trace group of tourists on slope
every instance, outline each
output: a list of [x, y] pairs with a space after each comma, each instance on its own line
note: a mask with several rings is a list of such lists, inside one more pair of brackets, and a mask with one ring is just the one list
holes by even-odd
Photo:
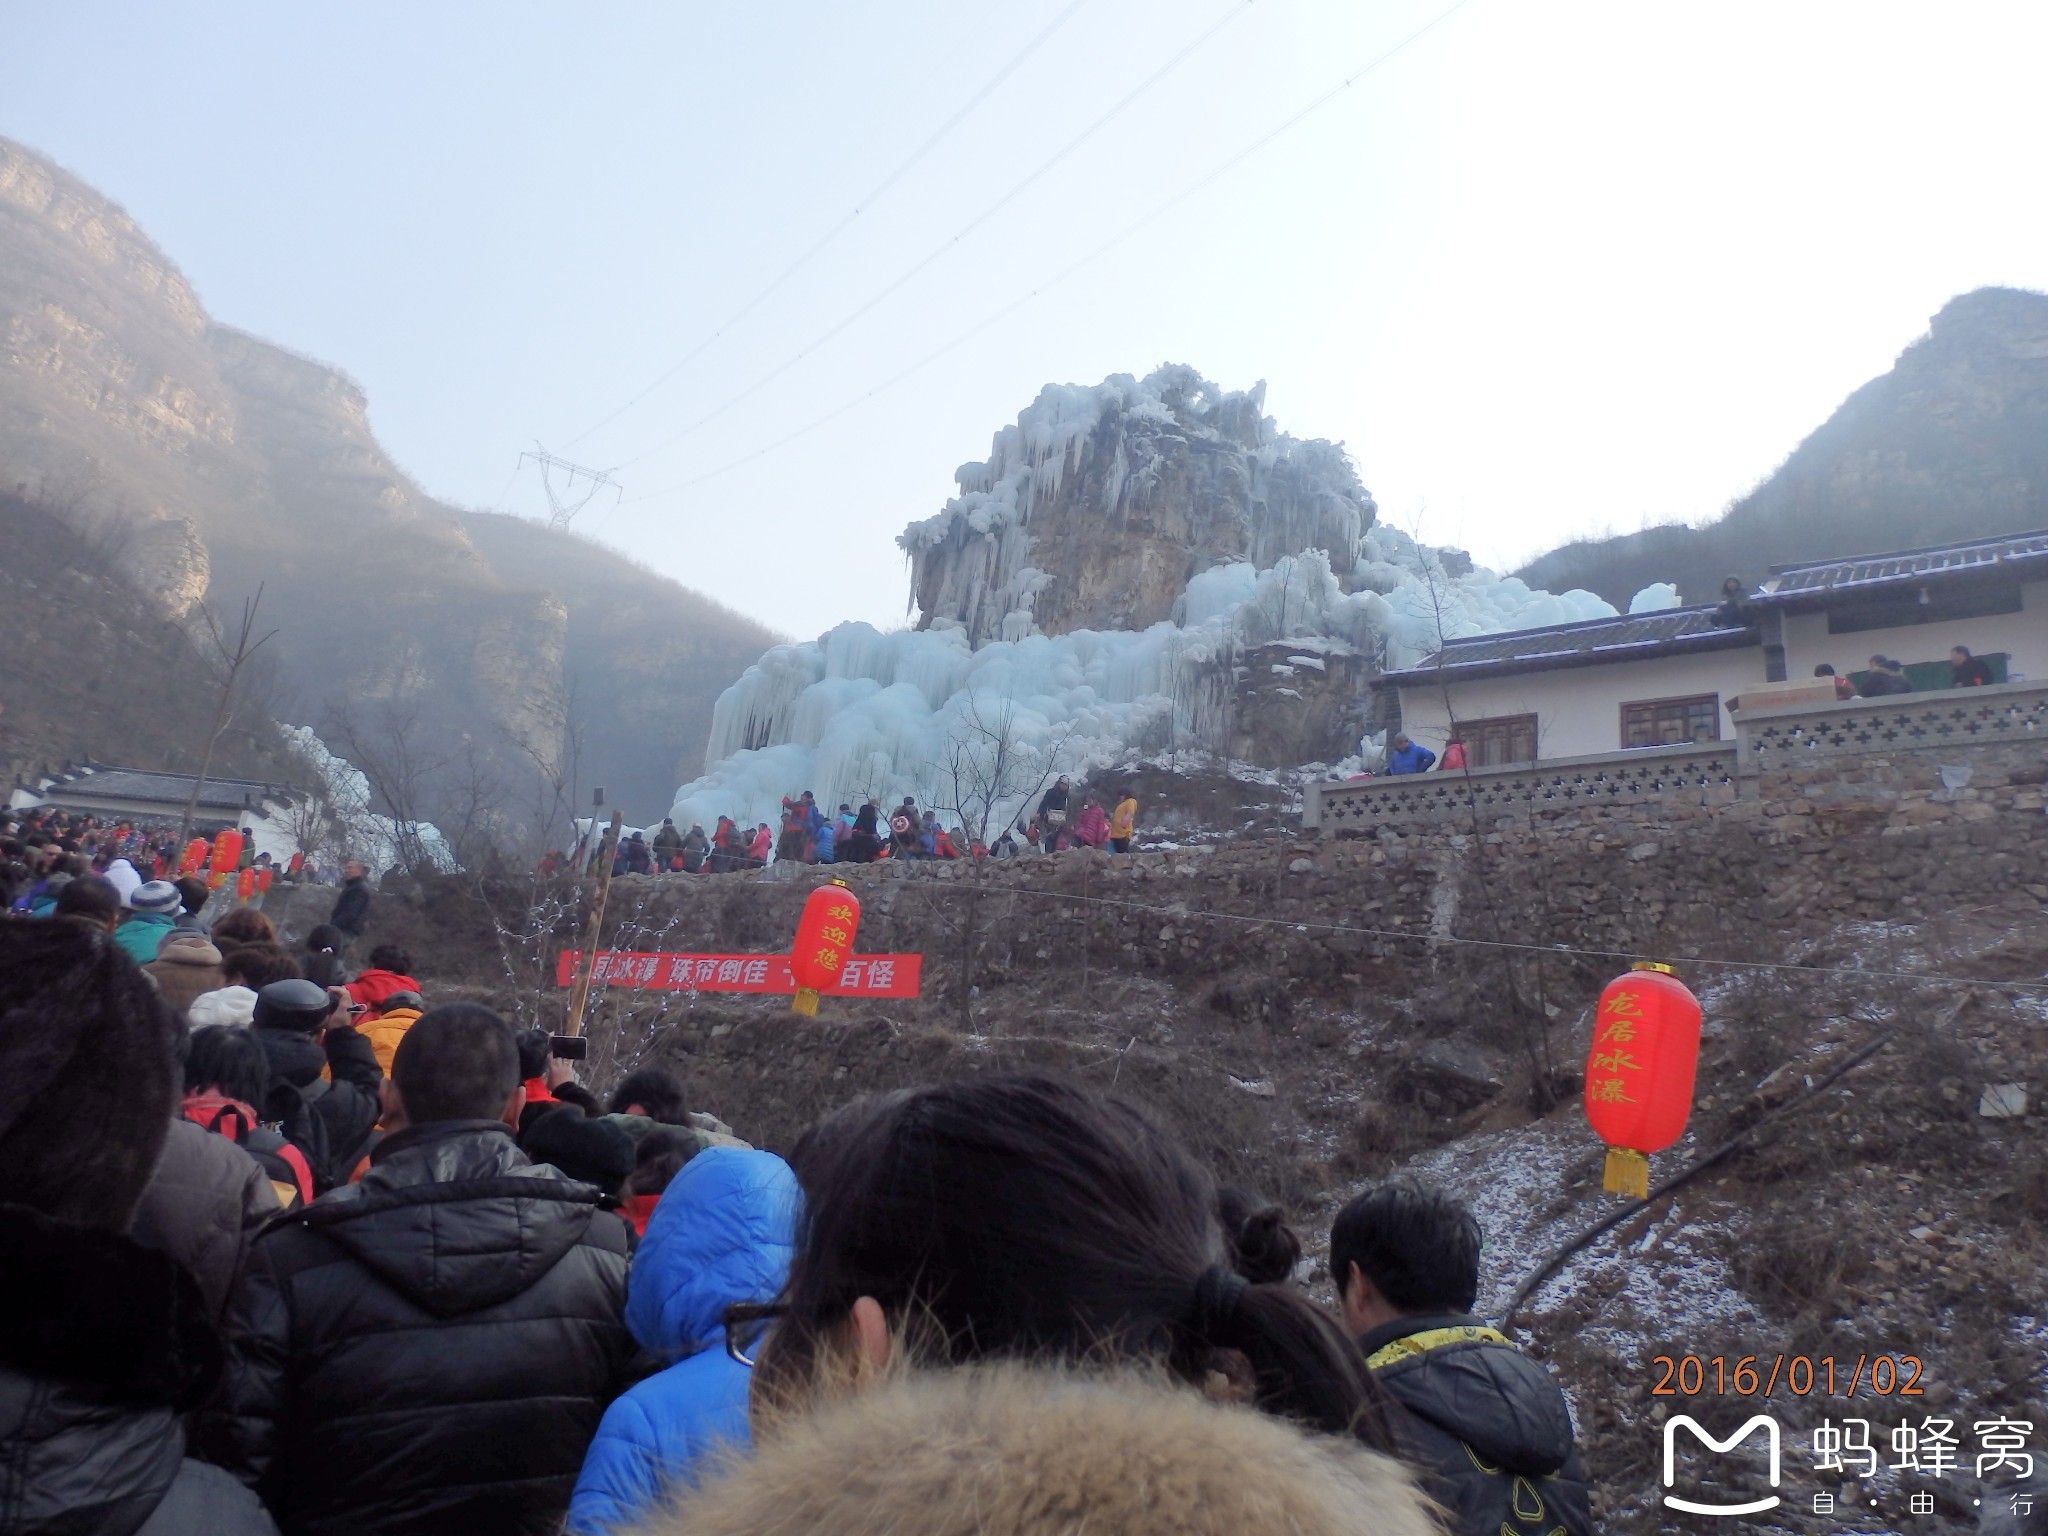
[[[650, 837], [636, 829], [620, 840], [612, 865], [613, 876], [666, 873], [724, 873], [765, 867], [769, 863], [835, 864], [1014, 856], [1029, 849], [1051, 853], [1084, 846], [1124, 853], [1131, 848], [1140, 804], [1129, 789], [1122, 790], [1112, 813], [1095, 797], [1084, 797], [1077, 812], [1072, 810], [1072, 782], [1063, 775], [1041, 795], [1034, 813], [1002, 831], [991, 845], [969, 835], [962, 821], [947, 825], [931, 807], [920, 808], [910, 795], [888, 812], [871, 796], [857, 808], [845, 802], [829, 815], [810, 790], [783, 799], [781, 835], [772, 837], [766, 822], [749, 831], [730, 817], [720, 817], [709, 835], [699, 822], [682, 831], [667, 817]], [[542, 862], [540, 873], [549, 877], [570, 867], [569, 856], [551, 853]], [[584, 872], [594, 869], [602, 850], [593, 850]]]
[[[1425, 1536], [1443, 1515], [1461, 1536], [1591, 1531], [1587, 1491], [1564, 1398], [1545, 1372], [1475, 1316], [1481, 1231], [1445, 1192], [1401, 1179], [1370, 1188], [1340, 1213], [1328, 1237], [1334, 1311], [1296, 1284], [1303, 1246], [1275, 1207], [1225, 1188], [1145, 1110], [1081, 1085], [995, 1073], [853, 1100], [770, 1154], [686, 1105], [683, 1082], [655, 1063], [630, 1072], [600, 1101], [540, 1030], [514, 1028], [478, 1002], [445, 999], [404, 948], [380, 941], [357, 972], [348, 935], [322, 924], [293, 946], [253, 910], [165, 934], [148, 969], [119, 941], [117, 916], [74, 904], [43, 918], [0, 916], [0, 1286], [0, 1533], [242, 1534], [744, 1532], [887, 1530], [907, 1536], [1277, 1531]], [[165, 950], [204, 944], [227, 985], [201, 988]]]

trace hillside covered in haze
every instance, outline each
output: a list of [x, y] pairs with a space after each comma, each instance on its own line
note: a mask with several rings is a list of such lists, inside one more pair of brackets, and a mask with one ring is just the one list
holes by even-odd
[[[599, 783], [632, 815], [653, 812], [698, 765], [716, 696], [776, 637], [763, 627], [598, 545], [515, 519], [462, 511], [429, 498], [387, 457], [370, 428], [364, 391], [337, 370], [211, 320], [175, 266], [118, 207], [41, 156], [0, 138], [0, 485], [83, 526], [115, 523], [122, 573], [167, 622], [190, 621], [201, 602], [230, 615], [262, 584], [264, 626], [279, 629], [267, 703], [281, 719], [315, 726], [346, 756], [352, 739], [421, 765], [463, 762], [470, 787], [487, 780], [506, 801], [534, 800], [550, 778], [570, 782], [581, 800]], [[86, 750], [103, 759], [169, 766], [176, 755], [125, 721], [118, 676], [106, 681]], [[68, 658], [54, 645], [33, 648], [37, 697], [61, 694]], [[14, 755], [53, 737], [16, 711]]]
[[1734, 573], [1754, 582], [1772, 565], [1831, 556], [1883, 551], [2048, 527], [2048, 294], [1988, 287], [1951, 299], [1888, 372], [1859, 388], [1756, 489], [1706, 525], [1660, 527], [1606, 539], [1568, 543], [1516, 572], [1533, 585], [1558, 590], [1581, 585], [1620, 605], [1653, 581], [1675, 581], [1685, 603], [1709, 602], [1723, 575]]

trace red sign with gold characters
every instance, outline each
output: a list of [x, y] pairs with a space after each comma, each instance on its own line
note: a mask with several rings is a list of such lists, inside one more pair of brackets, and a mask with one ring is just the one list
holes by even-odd
[[1603, 1188], [1644, 1198], [1648, 1192], [1648, 1156], [1671, 1146], [1683, 1133], [1691, 1109], [1701, 1028], [1701, 1009], [1696, 999], [1665, 965], [1645, 961], [1606, 986], [1597, 1005], [1585, 1075], [1584, 1102], [1589, 1124], [1609, 1147]]
[[[609, 951], [596, 956], [593, 985], [655, 990], [751, 993], [789, 995], [797, 989], [787, 956]], [[828, 996], [914, 998], [920, 995], [922, 954], [869, 954], [844, 956], [836, 981], [821, 990]], [[566, 987], [574, 984], [580, 952], [564, 949], [558, 959], [557, 984]]]

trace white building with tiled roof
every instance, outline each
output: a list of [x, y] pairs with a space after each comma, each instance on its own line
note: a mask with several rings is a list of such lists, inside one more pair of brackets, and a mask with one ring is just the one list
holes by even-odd
[[1777, 684], [1810, 683], [1816, 665], [1828, 664], [1860, 683], [1874, 654], [1902, 662], [1916, 692], [1948, 686], [1950, 648], [1961, 644], [1988, 662], [1994, 682], [2048, 678], [2048, 530], [1941, 547], [1776, 567], [1758, 590], [1745, 596], [1739, 619], [1714, 608], [1687, 608], [1455, 639], [1414, 668], [1384, 674], [1375, 685], [1397, 695], [1399, 729], [1438, 754], [1454, 735], [1465, 742], [1472, 767], [1580, 757], [1633, 748], [1733, 739], [1733, 707], [1746, 693], [1754, 706]]

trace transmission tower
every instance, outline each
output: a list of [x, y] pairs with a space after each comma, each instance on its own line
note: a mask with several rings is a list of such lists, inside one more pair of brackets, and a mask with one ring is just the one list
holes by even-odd
[[[566, 531], [577, 514], [603, 491], [610, 490], [617, 501], [622, 489], [612, 477], [613, 471], [595, 469], [572, 463], [548, 452], [536, 441], [535, 450], [521, 454], [521, 464], [530, 459], [537, 464], [550, 510], [549, 524], [552, 529]], [[554, 478], [559, 473], [564, 479], [558, 489]]]

